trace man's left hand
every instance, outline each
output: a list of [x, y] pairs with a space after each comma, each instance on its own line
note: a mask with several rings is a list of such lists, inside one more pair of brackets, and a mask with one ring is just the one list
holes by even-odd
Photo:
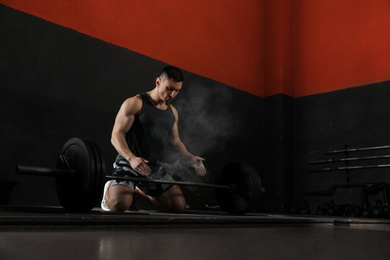
[[203, 161], [205, 161], [205, 159], [197, 156], [193, 156], [190, 160], [189, 163], [191, 168], [192, 167], [194, 169], [197, 175], [202, 177], [205, 176], [207, 172], [203, 164]]

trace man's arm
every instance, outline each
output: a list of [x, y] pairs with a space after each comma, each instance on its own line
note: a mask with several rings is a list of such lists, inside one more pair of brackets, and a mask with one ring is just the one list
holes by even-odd
[[176, 109], [171, 105], [171, 107], [175, 117], [175, 122], [173, 127], [170, 133], [169, 139], [169, 143], [172, 148], [181, 154], [184, 158], [186, 160], [190, 163], [191, 167], [195, 170], [198, 176], [204, 176], [206, 175], [206, 171], [203, 165], [202, 161], [206, 160], [205, 159], [197, 156], [195, 156], [188, 152], [188, 150], [180, 139], [178, 129], [178, 114]]
[[130, 130], [134, 122], [135, 116], [140, 110], [142, 106], [142, 100], [139, 95], [126, 100], [122, 105], [116, 117], [114, 126], [112, 131], [111, 142], [114, 147], [120, 155], [124, 157], [130, 164], [132, 168], [138, 172], [143, 175], [149, 176], [151, 173], [151, 169], [147, 165], [148, 161], [140, 157], [135, 156], [129, 148], [127, 143], [124, 137], [126, 133]]

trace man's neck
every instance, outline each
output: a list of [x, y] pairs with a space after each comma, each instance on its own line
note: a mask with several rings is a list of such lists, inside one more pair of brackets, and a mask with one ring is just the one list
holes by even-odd
[[165, 108], [166, 106], [166, 102], [163, 100], [159, 98], [158, 94], [157, 89], [154, 89], [146, 93], [148, 96], [150, 100], [153, 105], [159, 108]]

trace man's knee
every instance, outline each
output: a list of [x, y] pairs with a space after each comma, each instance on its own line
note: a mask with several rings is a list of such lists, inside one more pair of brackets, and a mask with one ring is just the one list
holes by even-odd
[[183, 201], [173, 203], [170, 209], [168, 210], [175, 213], [180, 213], [184, 211], [186, 207], [185, 199], [183, 199]]
[[172, 211], [170, 212], [180, 213], [184, 211], [186, 207], [186, 201], [184, 196], [181, 190], [178, 186], [173, 186], [172, 188], [159, 197], [159, 201], [165, 206], [167, 210]]
[[132, 203], [133, 199], [133, 193], [131, 189], [124, 186], [117, 185], [119, 186], [114, 186], [109, 189], [106, 195], [106, 202], [108, 206], [112, 212], [123, 212], [129, 209]]
[[125, 200], [121, 198], [121, 199], [116, 198], [112, 198], [107, 200], [107, 204], [111, 211], [114, 212], [123, 212], [129, 209], [131, 205], [131, 202]]

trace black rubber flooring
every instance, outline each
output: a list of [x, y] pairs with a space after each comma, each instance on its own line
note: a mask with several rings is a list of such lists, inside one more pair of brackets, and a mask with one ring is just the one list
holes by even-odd
[[174, 214], [150, 210], [130, 211], [118, 214], [104, 212], [97, 208], [87, 213], [69, 213], [55, 207], [1, 207], [0, 212], [0, 259], [162, 259], [331, 259], [390, 259], [390, 219], [380, 219], [347, 218], [324, 216], [283, 215], [254, 213], [243, 215], [231, 215], [216, 211], [187, 211], [181, 214]]

